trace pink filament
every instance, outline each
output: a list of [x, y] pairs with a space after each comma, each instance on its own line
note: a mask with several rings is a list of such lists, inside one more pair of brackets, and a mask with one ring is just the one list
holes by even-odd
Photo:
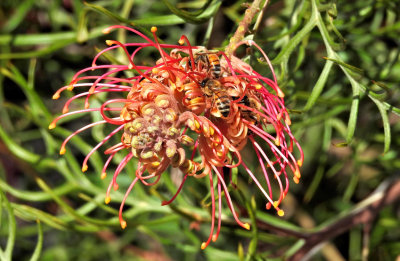
[[[257, 141], [256, 143], [252, 137], [249, 138], [251, 139], [253, 144], [258, 150], [262, 155], [267, 162], [268, 164], [271, 168], [278, 182], [280, 189], [280, 196], [278, 202], [280, 203], [284, 196], [282, 184], [279, 176], [275, 168], [264, 152], [258, 144]], [[271, 198], [272, 200], [272, 195]]]
[[[59, 120], [68, 116], [81, 113], [97, 111], [100, 111], [100, 108], [90, 108], [88, 109], [84, 109], [70, 112], [66, 113], [63, 114], [57, 117], [53, 120], [51, 124], [56, 124]], [[106, 108], [103, 110], [108, 111], [117, 111], [121, 109], [117, 108]]]
[[248, 40], [246, 41], [242, 41], [237, 44], [234, 49], [236, 49], [241, 45], [245, 44], [251, 46], [253, 45], [261, 52], [268, 64], [272, 73], [275, 83], [277, 83], [277, 81], [275, 73], [271, 63], [268, 57], [258, 44], [257, 44], [252, 40]]
[[161, 205], [164, 206], [164, 205], [168, 205], [174, 201], [177, 196], [180, 192], [183, 187], [184, 184], [188, 176], [188, 174], [185, 174], [185, 175], [182, 180], [180, 186], [179, 186], [177, 191], [171, 199], [167, 201], [163, 201]]
[[68, 143], [71, 138], [85, 130], [86, 130], [94, 126], [106, 123], [107, 122], [103, 120], [101, 121], [95, 122], [85, 126], [77, 130], [67, 137], [63, 142], [61, 146], [61, 148], [65, 148], [66, 144]]
[[122, 216], [123, 207], [124, 207], [126, 200], [131, 191], [138, 180], [137, 176], [132, 182], [127, 190], [125, 194], [122, 202], [121, 203], [119, 211], [119, 219], [121, 226], [123, 226], [124, 228], [125, 221]]
[[267, 171], [265, 168], [264, 162], [263, 161], [257, 149], [254, 145], [254, 140], [251, 136], [249, 137], [251, 140], [256, 153], [258, 159], [260, 164], [267, 183], [269, 194], [272, 199], [272, 193], [270, 181], [268, 176]]
[[115, 152], [111, 154], [106, 161], [103, 167], [102, 172], [102, 173], [106, 173], [106, 171], [108, 167], [109, 164], [115, 155], [117, 153]]
[[189, 40], [188, 39], [184, 34], [183, 36], [182, 34], [181, 39], [184, 39], [187, 44], [189, 48], [189, 54], [191, 62], [192, 71], [195, 71], [194, 65], [195, 66], [194, 58], [192, 50], [192, 47]]
[[266, 192], [261, 185], [257, 179], [251, 171], [246, 165], [245, 163], [242, 163], [242, 165], [248, 173], [252, 179], [256, 184], [257, 186], [267, 199], [270, 204], [271, 204], [275, 203], [273, 201]]
[[[234, 209], [231, 198], [225, 183], [222, 176], [221, 175], [218, 170], [214, 165], [211, 165], [213, 169], [217, 175], [219, 180], [221, 183], [223, 187], [228, 206], [229, 207], [234, 218], [237, 223], [241, 226], [246, 229], [248, 229], [248, 224], [246, 223], [241, 222], [238, 218]], [[208, 174], [211, 175], [211, 174], [212, 173]]]
[[83, 162], [83, 166], [86, 166], [87, 164], [87, 162], [92, 154], [101, 146], [106, 142], [114, 135], [122, 129], [123, 129], [124, 125], [121, 125], [114, 130], [108, 135], [100, 142], [88, 153]]
[[213, 236], [215, 223], [215, 202], [214, 187], [213, 183], [212, 174], [211, 173], [207, 176], [209, 176], [210, 183], [211, 201], [212, 208], [211, 211], [211, 228], [209, 236], [207, 241], [202, 243], [201, 248], [204, 249], [209, 245]]
[[133, 153], [131, 152], [125, 156], [118, 166], [115, 172], [114, 173], [112, 180], [112, 183], [114, 186], [115, 191], [118, 187], [117, 181], [116, 180], [121, 171], [123, 170], [126, 165], [131, 159], [133, 157]]
[[[135, 103], [135, 101], [127, 99], [110, 99], [103, 103], [101, 107], [100, 108], [100, 112], [104, 120], [106, 120], [108, 123], [116, 125], [120, 125], [125, 123], [125, 120], [123, 119], [116, 120], [113, 118], [109, 118], [109, 117], [105, 115], [104, 111], [107, 111], [108, 107], [107, 109], [106, 106], [112, 103]], [[121, 110], [121, 108], [117, 108], [115, 109]]]
[[[63, 108], [63, 112], [66, 111], [68, 111], [68, 108], [72, 101], [81, 97], [83, 97], [89, 95], [89, 92], [83, 92], [68, 99]], [[118, 88], [114, 88], [112, 89], [103, 89], [94, 91], [94, 94], [102, 93], [103, 92], [125, 92], [130, 90]]]
[[222, 221], [222, 202], [221, 185], [219, 178], [218, 180], [217, 188], [218, 192], [218, 221], [217, 230], [215, 234], [214, 234], [212, 239], [214, 243], [216, 241], [219, 235]]

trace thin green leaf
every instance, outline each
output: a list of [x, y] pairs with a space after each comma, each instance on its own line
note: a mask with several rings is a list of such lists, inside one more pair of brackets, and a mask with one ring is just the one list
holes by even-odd
[[384, 132], [384, 152], [382, 153], [386, 153], [389, 151], [391, 142], [391, 131], [390, 124], [387, 111], [386, 110], [382, 104], [373, 99], [373, 100], [378, 108], [381, 115], [383, 124]]
[[172, 12], [187, 22], [197, 24], [203, 23], [209, 20], [218, 10], [220, 5], [221, 5], [221, 1], [212, 1], [212, 2], [208, 8], [206, 8], [207, 6], [207, 2], [203, 10], [197, 14], [198, 13], [191, 13], [177, 8], [167, 0], [162, 0], [163, 2], [170, 10]]
[[116, 21], [120, 23], [124, 23], [130, 25], [138, 27], [144, 32], [149, 31], [139, 26], [142, 25], [170, 25], [181, 24], [185, 22], [185, 20], [176, 15], [173, 14], [169, 15], [157, 16], [146, 18], [145, 18], [130, 20], [119, 15], [111, 12], [109, 11], [105, 8], [101, 6], [85, 2], [85, 5], [102, 14], [107, 16]]
[[231, 261], [237, 261], [237, 257], [235, 253], [230, 252], [223, 250], [218, 249], [211, 246], [208, 246], [206, 250], [205, 251], [206, 257], [207, 255], [207, 260], [212, 260]]
[[389, 91], [390, 89], [385, 83], [373, 80], [371, 80], [372, 83], [377, 86], [381, 88], [386, 91]]
[[85, 223], [89, 223], [88, 226], [94, 228], [94, 225], [117, 225], [118, 223], [114, 221], [106, 220], [102, 220], [88, 217], [79, 213], [69, 206], [66, 202], [56, 195], [53, 191], [42, 179], [36, 177], [36, 181], [40, 188], [41, 188], [50, 195], [51, 195], [53, 199], [57, 202], [64, 211], [72, 217], [74, 217], [76, 220], [81, 222], [85, 224]]
[[[0, 196], [0, 228], [3, 222], [3, 197], [1, 193]], [[5, 255], [1, 247], [0, 248], [0, 260], [2, 261], [6, 259], [5, 256]]]
[[[49, 46], [38, 50], [25, 52], [0, 53], [0, 59], [22, 59], [38, 57], [49, 54], [70, 44], [76, 42], [77, 36], [77, 32], [65, 32], [63, 33], [40, 34], [22, 35], [6, 35], [0, 36], [0, 45], [5, 44], [11, 44], [11, 42], [13, 46], [20, 46], [43, 45], [49, 45]], [[102, 27], [97, 27], [90, 31], [89, 34], [88, 39], [92, 39], [97, 37], [103, 34], [102, 30], [108, 26], [100, 26]]]
[[103, 195], [100, 195], [101, 199], [101, 204], [100, 202], [97, 198], [96, 196], [96, 199], [94, 199], [86, 194], [80, 193], [79, 192], [78, 197], [79, 197], [88, 202], [92, 203], [97, 206], [97, 207], [102, 209], [105, 211], [110, 213], [114, 215], [118, 215], [118, 211], [111, 207], [107, 205], [104, 205], [104, 199]]
[[12, 205], [15, 210], [16, 215], [21, 218], [31, 221], [39, 219], [40, 220], [44, 223], [56, 229], [61, 230], [66, 230], [68, 225], [68, 224], [59, 218], [40, 210], [26, 205], [16, 204], [12, 204]]
[[318, 167], [316, 172], [311, 183], [306, 192], [304, 197], [304, 201], [307, 203], [311, 200], [320, 184], [321, 181], [325, 173], [325, 167], [328, 157], [327, 158], [329, 148], [331, 143], [332, 133], [332, 129], [331, 125], [326, 122], [325, 121], [324, 128], [324, 134], [322, 142], [322, 146], [323, 152], [321, 156], [319, 158]]
[[325, 59], [334, 62], [334, 63], [342, 66], [362, 76], [364, 75], [364, 70], [354, 66], [348, 64], [336, 59], [334, 59], [327, 57], [322, 57]]
[[[47, 201], [51, 199], [50, 195], [46, 193], [37, 191], [29, 191], [25, 190], [17, 189], [0, 179], [0, 188], [4, 191], [8, 192], [11, 195], [20, 199], [36, 202], [45, 201]], [[77, 189], [77, 187], [73, 185], [67, 183], [53, 189], [53, 191], [56, 195], [61, 196], [69, 193]]]
[[88, 34], [87, 25], [87, 13], [88, 9], [84, 8], [80, 13], [79, 18], [77, 30], [76, 36], [77, 34], [77, 42], [80, 43], [87, 41], [89, 36]]
[[41, 159], [40, 155], [35, 154], [23, 147], [16, 143], [14, 139], [7, 134], [1, 125], [0, 126], [0, 137], [7, 147], [14, 155], [23, 160], [32, 163], [36, 163]]
[[350, 116], [349, 116], [347, 133], [346, 140], [347, 143], [350, 143], [354, 135], [357, 123], [359, 105], [360, 101], [360, 90], [358, 86], [358, 84], [354, 79], [350, 78], [349, 80], [350, 80], [352, 87], [352, 91], [353, 99], [350, 111]]
[[[0, 227], [1, 227], [3, 219], [3, 214], [2, 216], [3, 208], [3, 198], [0, 194]], [[3, 169], [0, 169], [2, 175], [4, 175], [4, 171], [5, 172]]]
[[197, 16], [204, 12], [210, 4], [211, 4], [212, 0], [208, 0], [202, 5], [204, 6], [197, 6], [201, 4], [200, 0], [199, 2], [178, 3], [177, 6], [178, 8], [182, 8], [186, 6], [186, 7], [193, 8], [197, 8], [200, 10], [194, 11], [185, 11], [183, 10], [181, 11], [191, 15], [196, 16]]
[[16, 236], [16, 222], [13, 208], [3, 192], [1, 190], [0, 192], [0, 197], [2, 197], [2, 203], [4, 203], [8, 213], [8, 236], [6, 248], [4, 252], [4, 257], [5, 255], [6, 260], [12, 260], [12, 250], [13, 252]]
[[[51, 33], [31, 34], [20, 34], [14, 35], [8, 34], [4, 35], [0, 35], [0, 45], [4, 45], [21, 46], [44, 45], [60, 44], [66, 42], [75, 41], [77, 37], [77, 32], [73, 31], [68, 31], [64, 32]], [[102, 30], [108, 26], [106, 25], [93, 28], [89, 33], [89, 39], [95, 38], [103, 34]]]
[[338, 105], [330, 110], [321, 114], [316, 115], [316, 116], [305, 119], [301, 122], [300, 122], [295, 125], [293, 125], [293, 129], [298, 129], [315, 124], [316, 124], [324, 120], [329, 119], [341, 113], [346, 110], [348, 110], [347, 106], [340, 106]]
[[2, 29], [5, 32], [10, 32], [12, 31], [19, 26], [22, 21], [24, 20], [26, 15], [30, 10], [36, 1], [34, 0], [26, 0], [18, 4], [18, 8], [14, 11], [12, 17], [6, 20], [7, 21], [4, 25]]
[[350, 230], [349, 247], [349, 256], [350, 256], [352, 260], [362, 260], [361, 257], [362, 236], [362, 231], [360, 227], [358, 226], [356, 227], [355, 227]]
[[146, 18], [137, 19], [133, 20], [130, 20], [130, 24], [135, 26], [140, 25], [149, 25], [153, 26], [162, 25], [170, 25], [181, 24], [185, 23], [185, 20], [176, 15], [172, 14], [168, 15], [164, 15]]
[[267, 213], [266, 214], [264, 210], [257, 210], [256, 216], [257, 214], [257, 219], [268, 224], [272, 225], [272, 226], [288, 230], [296, 232], [302, 232], [302, 228], [298, 227], [290, 222], [278, 217], [271, 215]]
[[126, 18], [126, 16], [127, 18], [132, 10], [133, 5], [134, 6], [135, 1], [133, 0], [127, 0], [123, 2], [123, 6], [121, 12], [120, 11], [121, 16]]
[[244, 261], [244, 251], [243, 246], [239, 241], [238, 248], [238, 256], [240, 261]]
[[[318, 19], [317, 25], [320, 31], [325, 43], [326, 47], [329, 49], [337, 51], [343, 50], [345, 46], [344, 47], [344, 42], [342, 41], [339, 43], [334, 42], [331, 37], [322, 18], [320, 13], [318, 11], [317, 13], [317, 21]], [[314, 0], [313, 3], [315, 2]], [[313, 7], [315, 6], [314, 4]], [[313, 10], [315, 9], [314, 7]]]
[[287, 45], [283, 48], [277, 56], [277, 57], [270, 62], [273, 64], [278, 64], [282, 63], [286, 61], [287, 62], [290, 56], [290, 55], [296, 46], [300, 43], [302, 39], [306, 37], [317, 24], [317, 14], [314, 10], [312, 14], [312, 15], [306, 25], [292, 38], [290, 40]]
[[[0, 68], [0, 72], [12, 80], [19, 85], [27, 97], [31, 108], [32, 115], [38, 123], [44, 123], [43, 120], [50, 122], [52, 116], [43, 102], [42, 98], [39, 95], [34, 89], [34, 76], [36, 65], [36, 60], [32, 60], [29, 67], [28, 77], [27, 81], [17, 67], [12, 64], [9, 64], [9, 70], [5, 68]], [[42, 124], [42, 127], [46, 128], [46, 124]]]
[[32, 90], [34, 89], [35, 75], [37, 60], [38, 59], [34, 58], [30, 60], [28, 73], [27, 86], [30, 90]]
[[74, 38], [76, 33], [72, 31], [70, 32], [54, 33], [30, 34], [12, 35], [8, 34], [0, 36], [0, 45], [7, 45], [11, 44], [14, 46], [20, 46], [43, 45], [48, 45], [57, 43], [70, 40]]
[[[331, 28], [336, 35], [339, 39], [340, 40], [342, 45], [344, 46], [346, 42], [346, 41], [342, 35], [337, 29], [333, 22], [333, 19], [332, 18], [328, 18], [329, 22], [331, 26]], [[336, 4], [335, 6], [335, 11], [336, 9]]]
[[36, 245], [35, 249], [31, 258], [30, 261], [35, 261], [39, 260], [41, 254], [43, 243], [43, 231], [41, 223], [39, 219], [37, 220], [38, 232], [38, 241]]
[[305, 56], [306, 47], [307, 43], [304, 43], [305, 41], [304, 42], [303, 40], [303, 44], [299, 46], [299, 49], [296, 61], [296, 64], [293, 71], [297, 71], [300, 67], [304, 60]]
[[119, 15], [114, 13], [99, 5], [93, 4], [86, 2], [84, 2], [84, 5], [100, 13], [105, 15], [118, 22], [123, 22], [121, 23], [129, 24], [130, 22], [129, 20]]
[[296, 241], [296, 243], [291, 246], [286, 252], [284, 258], [284, 260], [288, 260], [290, 256], [291, 257], [294, 254], [304, 245], [306, 241], [304, 239], [300, 239]]
[[306, 111], [312, 108], [315, 103], [323, 90], [327, 80], [332, 67], [333, 63], [329, 61], [327, 61], [314, 87], [306, 104], [303, 109], [304, 110]]
[[251, 199], [251, 205], [247, 200], [245, 203], [251, 222], [252, 226], [251, 227], [252, 234], [252, 238], [249, 244], [247, 253], [246, 258], [245, 260], [248, 261], [253, 260], [256, 253], [258, 241], [258, 232], [256, 218], [256, 206], [255, 199], [253, 196]]
[[347, 184], [347, 186], [343, 195], [343, 199], [341, 199], [345, 202], [350, 202], [351, 197], [354, 195], [356, 188], [359, 182], [360, 176], [360, 167], [358, 164], [354, 169], [354, 171], [351, 176], [350, 179], [350, 180]]

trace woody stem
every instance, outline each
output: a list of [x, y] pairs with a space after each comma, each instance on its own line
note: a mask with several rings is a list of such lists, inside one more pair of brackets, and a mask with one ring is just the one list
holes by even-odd
[[237, 44], [238, 43], [243, 40], [245, 34], [248, 30], [251, 23], [255, 15], [260, 11], [259, 8], [262, 1], [263, 0], [254, 0], [250, 7], [246, 9], [245, 14], [237, 29], [236, 30], [235, 34], [231, 37], [229, 45], [226, 47], [225, 52], [229, 58], [232, 55]]

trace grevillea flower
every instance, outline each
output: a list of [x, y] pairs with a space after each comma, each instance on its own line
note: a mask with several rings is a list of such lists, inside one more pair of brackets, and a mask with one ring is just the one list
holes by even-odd
[[[62, 144], [60, 154], [65, 154], [66, 145], [71, 138], [83, 131], [100, 124], [116, 125], [115, 129], [89, 152], [83, 162], [82, 171], [86, 171], [88, 167], [87, 163], [90, 156], [113, 136], [118, 134], [122, 141], [105, 150], [105, 154], [109, 155], [103, 167], [102, 180], [106, 177], [107, 168], [115, 154], [122, 150], [129, 151], [116, 168], [106, 194], [105, 203], [109, 204], [111, 188], [118, 189], [117, 177], [133, 157], [138, 159], [136, 176], [126, 192], [120, 207], [119, 219], [123, 229], [127, 224], [122, 216], [123, 206], [134, 185], [139, 181], [145, 185], [151, 185], [158, 182], [169, 166], [179, 168], [185, 175], [175, 195], [162, 205], [170, 204], [180, 192], [188, 176], [199, 178], [208, 177], [211, 191], [211, 230], [207, 241], [202, 244], [202, 249], [218, 237], [221, 225], [222, 194], [224, 195], [234, 218], [240, 226], [249, 229], [249, 224], [241, 222], [236, 214], [224, 176], [225, 170], [242, 166], [266, 198], [266, 208], [274, 208], [281, 217], [285, 213], [278, 207], [288, 192], [289, 184], [287, 171], [288, 167], [292, 170], [294, 182], [298, 183], [300, 178], [299, 168], [303, 161], [303, 152], [290, 130], [290, 118], [283, 99], [283, 93], [279, 88], [271, 65], [268, 58], [258, 45], [252, 41], [240, 42], [237, 46], [244, 44], [256, 47], [268, 63], [273, 75], [273, 80], [259, 74], [249, 65], [233, 55], [229, 57], [222, 51], [212, 51], [200, 46], [191, 46], [186, 36], [182, 36], [178, 45], [160, 44], [155, 34], [158, 28], [152, 27], [154, 41], [137, 30], [124, 26], [111, 26], [103, 31], [108, 34], [112, 29], [120, 28], [128, 30], [143, 38], [144, 42], [138, 43], [122, 43], [112, 40], [105, 41], [110, 46], [97, 54], [91, 66], [76, 73], [69, 85], [61, 88], [52, 97], [58, 100], [62, 91], [77, 88], [85, 88], [89, 90], [75, 95], [66, 102], [62, 115], [54, 119], [49, 128], [54, 128], [58, 120], [73, 114], [97, 112], [102, 116], [103, 120], [89, 124], [73, 132]], [[128, 63], [124, 65], [97, 65], [97, 60], [102, 54], [120, 47], [125, 52]], [[257, 175], [244, 161], [240, 153], [247, 143], [254, 149], [263, 175]], [[135, 56], [145, 48], [152, 48], [159, 53], [160, 59], [151, 66], [145, 66], [136, 61]], [[90, 108], [90, 97], [98, 93], [122, 93], [119, 98], [109, 99], [97, 108]], [[85, 98], [85, 109], [69, 112], [69, 105], [78, 98]], [[135, 71], [137, 76], [129, 77], [115, 76], [125, 71]], [[96, 76], [85, 75], [87, 71], [106, 71]], [[293, 154], [294, 146], [299, 150], [300, 159], [296, 160]], [[273, 195], [274, 187], [278, 187], [280, 192], [278, 196]], [[216, 201], [218, 201], [218, 217], [216, 218]], [[215, 220], [217, 220], [217, 228], [214, 234]]]

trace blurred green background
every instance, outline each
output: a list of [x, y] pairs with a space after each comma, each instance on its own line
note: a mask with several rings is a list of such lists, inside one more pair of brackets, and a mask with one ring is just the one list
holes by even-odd
[[[106, 127], [97, 127], [74, 138], [64, 157], [58, 154], [61, 142], [74, 130], [99, 118], [96, 114], [70, 117], [51, 132], [47, 126], [55, 116], [60, 114], [64, 101], [73, 95], [65, 92], [57, 102], [51, 99], [54, 92], [68, 83], [78, 70], [88, 67], [97, 52], [106, 47], [105, 39], [116, 39], [122, 42], [136, 42], [138, 38], [124, 31], [117, 31], [105, 36], [100, 32], [103, 28], [115, 24], [129, 25], [148, 34], [151, 26], [157, 26], [160, 39], [166, 43], [176, 44], [181, 35], [185, 34], [193, 44], [221, 49], [227, 45], [251, 1], [191, 1], [115, 0], [111, 1], [49, 0], [1, 0], [0, 5], [0, 206], [0, 260], [300, 260], [307, 257], [313, 260], [394, 260], [400, 256], [400, 156], [399, 86], [400, 78], [400, 2], [385, 0], [329, 1], [306, 0], [270, 1], [264, 10], [265, 1], [261, 1], [258, 26], [251, 25], [247, 37], [255, 40], [267, 53], [273, 63], [291, 115], [293, 132], [304, 150], [305, 158], [300, 184], [291, 183], [290, 191], [282, 206], [286, 214], [280, 219], [274, 211], [267, 211], [261, 194], [241, 169], [237, 175], [238, 189], [230, 187], [240, 216], [252, 224], [252, 231], [246, 231], [235, 224], [225, 205], [221, 237], [204, 251], [200, 249], [201, 242], [208, 237], [210, 222], [207, 180], [189, 179], [175, 202], [169, 206], [161, 206], [161, 202], [175, 193], [180, 174], [171, 169], [156, 186], [148, 187], [138, 184], [127, 200], [124, 215], [129, 225], [124, 231], [120, 228], [117, 211], [124, 192], [134, 176], [135, 163], [129, 164], [120, 178], [120, 190], [112, 194], [113, 202], [109, 205], [103, 205], [108, 181], [99, 178], [106, 157], [100, 151], [93, 155], [89, 170], [83, 175], [80, 165], [84, 157], [110, 130]], [[245, 58], [258, 71], [268, 76], [268, 70], [256, 52]], [[112, 56], [102, 58], [102, 63], [123, 60], [125, 55], [116, 51]], [[155, 54], [142, 52], [139, 58], [144, 64], [152, 64]], [[74, 106], [82, 109], [84, 101], [78, 101]], [[92, 102], [102, 102], [107, 97], [101, 96]], [[115, 157], [113, 168], [122, 157]]]

